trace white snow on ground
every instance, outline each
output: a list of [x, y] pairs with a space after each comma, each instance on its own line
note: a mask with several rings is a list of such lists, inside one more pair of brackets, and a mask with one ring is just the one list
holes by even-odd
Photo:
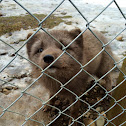
[[[125, 22], [125, 20], [117, 8], [118, 7], [114, 4], [116, 3], [112, 3], [108, 9], [104, 12], [94, 21], [89, 25], [105, 33], [106, 31], [106, 34], [105, 34], [109, 39], [110, 40], [125, 27], [126, 20]], [[103, 0], [105, 1], [97, 0], [72, 0], [73, 2], [78, 8], [88, 21], [90, 21], [98, 15], [104, 8], [104, 7], [108, 5], [112, 0]], [[83, 30], [85, 28], [86, 22], [80, 15], [72, 5], [69, 1], [66, 0], [54, 13], [56, 15], [62, 15], [62, 13], [66, 13], [66, 15], [71, 15], [72, 17], [73, 18], [68, 19], [74, 23], [70, 26], [67, 26], [63, 23], [62, 23], [57, 27], [55, 28], [59, 29], [63, 28], [68, 30], [74, 28], [74, 27], [78, 27]], [[18, 0], [18, 2], [26, 8], [33, 14], [37, 13], [48, 14], [63, 0], [38, 0], [40, 1], [32, 0]], [[0, 11], [6, 16], [11, 16], [24, 15], [28, 13], [23, 9], [15, 2], [12, 0], [4, 0], [0, 3], [2, 7]], [[114, 53], [120, 57], [122, 57], [122, 54], [124, 54], [126, 49], [126, 32], [123, 32], [122, 34], [125, 41], [121, 42], [114, 40], [115, 41], [111, 43], [111, 47], [112, 47]], [[118, 4], [121, 8], [123, 12], [125, 15], [126, 17], [126, 1], [124, 0], [116, 0]], [[24, 39], [22, 38], [26, 36], [20, 35], [25, 33], [24, 32], [23, 29], [22, 32], [17, 33], [20, 38], [13, 38], [16, 39]]]

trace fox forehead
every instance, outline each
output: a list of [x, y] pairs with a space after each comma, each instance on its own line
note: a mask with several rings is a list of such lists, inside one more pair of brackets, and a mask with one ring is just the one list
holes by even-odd
[[47, 46], [45, 47], [50, 46], [59, 46], [57, 47], [62, 46], [62, 43], [65, 47], [66, 46], [73, 40], [69, 35], [68, 33], [62, 34], [59, 32], [60, 33], [55, 32], [57, 33], [54, 32], [50, 33], [53, 37], [49, 36], [48, 34], [44, 33], [41, 32], [38, 39], [34, 44], [37, 46]]
[[[27, 50], [28, 54], [30, 53], [34, 46], [37, 48], [42, 48], [40, 47], [47, 48], [51, 46], [53, 47], [57, 47], [61, 49], [63, 44], [65, 46], [66, 46], [73, 40], [81, 33], [80, 29], [75, 29], [70, 31], [64, 30], [56, 30], [48, 31], [48, 34], [44, 32], [40, 32], [36, 33], [31, 39], [30, 38], [27, 44]], [[75, 42], [70, 45], [70, 47], [74, 48], [72, 49], [77, 48], [83, 48], [83, 39], [82, 34]], [[28, 38], [33, 34], [31, 33], [29, 33], [27, 37]], [[49, 34], [53, 35], [51, 36], [47, 35]]]

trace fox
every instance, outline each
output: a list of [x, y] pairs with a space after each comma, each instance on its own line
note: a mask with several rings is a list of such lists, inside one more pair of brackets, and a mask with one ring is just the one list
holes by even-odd
[[[27, 52], [29, 59], [36, 64], [31, 64], [32, 68], [32, 72], [35, 78], [39, 77], [42, 74], [42, 69], [43, 71], [43, 75], [39, 78], [38, 83], [44, 86], [49, 92], [49, 96], [51, 97], [58, 92], [59, 97], [67, 98], [71, 105], [73, 102], [77, 102], [70, 107], [70, 115], [75, 119], [70, 119], [69, 124], [72, 124], [73, 126], [77, 126], [78, 124], [77, 120], [80, 106], [80, 101], [78, 97], [80, 96], [86, 91], [87, 83], [86, 83], [89, 77], [89, 74], [97, 76], [99, 78], [103, 77], [105, 74], [104, 78], [106, 83], [103, 85], [108, 91], [112, 89], [111, 75], [106, 73], [113, 67], [113, 61], [110, 56], [112, 53], [111, 49], [109, 45], [105, 46], [103, 45], [107, 44], [107, 40], [99, 31], [95, 30], [93, 30], [94, 35], [90, 30], [86, 30], [82, 35], [82, 31], [77, 28], [69, 31], [67, 30], [53, 30], [47, 31], [55, 38], [53, 38], [46, 33], [44, 32], [39, 32], [34, 35], [26, 44]], [[29, 33], [27, 37], [28, 38], [34, 33]], [[72, 43], [71, 43], [74, 39], [76, 40]], [[50, 104], [54, 103], [52, 102], [50, 101]]]

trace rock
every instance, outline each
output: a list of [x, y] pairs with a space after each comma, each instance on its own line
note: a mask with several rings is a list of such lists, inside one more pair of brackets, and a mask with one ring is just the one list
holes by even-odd
[[9, 32], [8, 35], [11, 36], [12, 36], [12, 32]]
[[2, 92], [6, 95], [7, 95], [12, 91], [10, 90], [9, 90], [5, 88], [5, 90], [4, 88]]
[[16, 42], [12, 41], [11, 40], [10, 44], [14, 44]]
[[6, 71], [6, 72], [11, 78], [15, 78], [20, 79], [26, 77], [27, 77], [27, 71], [24, 70], [24, 66], [12, 66], [14, 67], [9, 67]]
[[90, 111], [89, 113], [88, 111], [84, 116], [87, 118], [91, 115]]
[[106, 118], [106, 115], [102, 113], [105, 113], [103, 112], [100, 113], [104, 115], [99, 117], [101, 118], [99, 118], [96, 122], [96, 125], [99, 126], [104, 126], [105, 122], [105, 118], [102, 116], [105, 116]]
[[101, 115], [102, 113], [105, 118], [106, 116], [107, 115], [103, 112], [105, 111], [101, 112]]
[[20, 89], [16, 86], [7, 85], [3, 87], [2, 88], [2, 89], [13, 90], [14, 89], [15, 90]]
[[8, 54], [8, 52], [4, 50], [0, 50], [0, 56]]
[[[86, 118], [84, 119], [84, 123], [86, 126], [90, 124], [90, 126], [96, 126], [92, 119], [89, 118]], [[90, 124], [91, 122], [92, 124]], [[92, 122], [93, 122], [93, 123]]]
[[10, 57], [14, 57], [16, 55], [13, 53], [9, 53], [8, 56]]
[[10, 33], [6, 33], [5, 36], [6, 38], [10, 38], [8, 37], [12, 36], [12, 32], [8, 32]]
[[115, 40], [119, 41], [123, 41], [123, 36], [121, 35], [115, 38], [117, 39]]
[[0, 17], [3, 16], [3, 15], [0, 11]]
[[62, 15], [66, 15], [68, 13], [64, 12], [61, 12]]
[[2, 92], [2, 86], [0, 84], [0, 92]]
[[97, 106], [96, 111], [100, 112], [104, 109], [102, 107], [98, 107]]
[[60, 104], [60, 100], [56, 100], [55, 102], [55, 106], [59, 106]]
[[6, 87], [5, 88], [5, 89], [10, 90], [14, 89], [13, 88], [12, 86], [8, 86]]
[[104, 34], [108, 33], [108, 31], [99, 31]]
[[20, 89], [17, 87], [13, 87], [14, 90]]

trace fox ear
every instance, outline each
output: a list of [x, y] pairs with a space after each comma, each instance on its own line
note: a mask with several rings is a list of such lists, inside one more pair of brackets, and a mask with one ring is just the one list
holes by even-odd
[[[75, 29], [70, 31], [70, 34], [73, 40], [74, 39], [81, 33], [81, 30], [78, 28], [79, 29]], [[82, 47], [83, 47], [83, 35], [80, 35], [78, 39], [77, 37], [77, 40], [76, 40], [78, 44]]]
[[[40, 35], [39, 31], [38, 33], [37, 33], [31, 38], [29, 40], [26, 45], [27, 51], [28, 56], [30, 56], [31, 52], [31, 49], [34, 43], [39, 39]], [[27, 36], [27, 40], [32, 34], [34, 33], [29, 33]]]
[[27, 36], [27, 40], [32, 34], [34, 33], [29, 33]]
[[78, 27], [77, 29], [71, 30], [70, 33], [74, 38], [78, 36], [81, 32], [81, 31]]

